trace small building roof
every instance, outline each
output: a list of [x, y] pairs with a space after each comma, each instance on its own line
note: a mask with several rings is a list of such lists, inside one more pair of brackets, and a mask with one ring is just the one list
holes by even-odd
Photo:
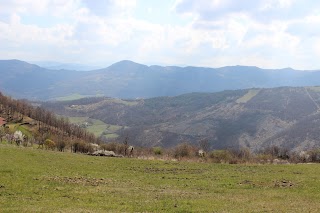
[[6, 124], [7, 123], [5, 119], [1, 117], [0, 118], [0, 127]]

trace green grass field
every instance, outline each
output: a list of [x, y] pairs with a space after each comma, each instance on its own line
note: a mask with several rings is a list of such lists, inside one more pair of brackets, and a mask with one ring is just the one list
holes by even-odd
[[16, 132], [14, 131], [20, 130], [22, 133], [30, 138], [32, 135], [32, 134], [29, 129], [29, 128], [23, 125], [20, 124], [22, 123], [11, 123], [7, 125], [9, 128], [11, 132]]
[[100, 120], [94, 119], [92, 119], [88, 117], [68, 117], [70, 122], [76, 124], [81, 124], [87, 122], [89, 123], [89, 126], [87, 128], [88, 131], [92, 133], [96, 136], [98, 137], [104, 133], [104, 136], [109, 139], [115, 138], [119, 137], [118, 136], [115, 132], [122, 128], [121, 126], [107, 124]]
[[54, 99], [54, 100], [59, 101], [67, 101], [76, 100], [87, 97], [89, 96], [86, 96], [78, 94], [71, 94], [71, 95], [60, 97]]
[[165, 161], [155, 160], [142, 160], [130, 158], [118, 158], [96, 157], [79, 154], [64, 153], [28, 148], [16, 147], [12, 145], [0, 144], [0, 212], [317, 212], [320, 208], [320, 164], [282, 165], [236, 165]]
[[89, 95], [83, 95], [76, 93], [73, 94], [65, 96], [58, 97], [53, 99], [53, 100], [58, 101], [69, 101], [76, 100], [88, 97], [100, 97], [104, 96], [103, 94]]
[[247, 93], [243, 96], [236, 100], [236, 103], [246, 103], [250, 100], [260, 92], [260, 89], [252, 89], [247, 92], [249, 93]]

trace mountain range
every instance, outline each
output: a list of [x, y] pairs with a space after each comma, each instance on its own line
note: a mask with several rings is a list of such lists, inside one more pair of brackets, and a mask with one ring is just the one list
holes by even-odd
[[72, 101], [48, 102], [42, 104], [43, 107], [65, 116], [85, 116], [103, 121], [109, 125], [123, 126], [115, 133], [123, 137], [128, 136], [130, 143], [141, 146], [154, 147], [152, 146], [172, 147], [180, 143], [185, 142], [197, 145], [198, 141], [205, 140], [209, 142], [212, 149], [229, 149], [248, 148], [254, 151], [273, 146], [277, 146], [298, 151], [320, 148], [320, 87], [282, 87], [269, 89], [248, 89], [210, 93], [193, 93], [172, 97], [159, 97], [147, 99], [127, 100], [99, 97], [81, 99]]
[[28, 63], [34, 64], [47, 69], [56, 70], [70, 70], [81, 71], [85, 71], [92, 70], [100, 68], [99, 66], [89, 65], [74, 63], [63, 63], [52, 61], [33, 61], [35, 62], [30, 62]]
[[88, 71], [57, 70], [44, 68], [40, 66], [17, 60], [0, 60], [0, 90], [6, 94], [18, 98], [24, 98], [36, 100], [72, 99], [79, 97], [104, 96], [118, 98], [128, 98], [132, 99], [141, 98], [147, 98], [165, 96], [175, 96], [187, 93], [196, 92], [217, 92], [225, 90], [232, 90], [252, 88], [270, 88], [284, 86], [311, 86], [318, 85], [320, 81], [320, 71], [314, 71], [310, 72], [294, 70], [290, 68], [280, 69], [262, 69], [257, 67], [239, 66], [230, 66], [218, 68], [196, 67], [160, 66], [148, 66], [130, 61], [121, 61], [103, 69]]

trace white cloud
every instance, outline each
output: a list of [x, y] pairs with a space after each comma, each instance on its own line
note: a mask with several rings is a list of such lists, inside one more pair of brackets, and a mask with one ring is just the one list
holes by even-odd
[[[218, 56], [214, 56], [217, 60], [210, 59], [205, 61], [217, 61], [228, 64], [233, 64], [247, 62], [249, 58], [251, 62], [256, 62], [258, 66], [277, 67], [296, 66], [296, 68], [316, 68], [315, 61], [316, 63], [315, 53], [317, 48], [311, 43], [311, 37], [320, 37], [320, 31], [316, 26], [320, 25], [318, 15], [319, 13], [320, 1], [276, 0], [266, 0], [251, 1], [247, 0], [239, 1], [223, 0], [225, 1], [214, 0], [209, 2], [202, 0], [197, 1], [185, 0], [176, 1], [175, 9], [178, 13], [191, 15], [194, 17], [193, 26], [195, 30], [203, 30], [207, 32], [215, 32], [220, 31], [224, 38], [227, 46]], [[232, 51], [238, 55], [235, 58]]]
[[[1, 50], [0, 58], [6, 58], [10, 57], [33, 61], [40, 60], [56, 60], [66, 62], [80, 62], [85, 63], [104, 62], [108, 64], [124, 59], [136, 60], [143, 63], [154, 62], [169, 64], [181, 64], [213, 67], [238, 64], [247, 65], [255, 65], [265, 67], [293, 67], [302, 69], [317, 68], [317, 59], [320, 53], [319, 44], [320, 31], [317, 27], [320, 23], [319, 9], [320, 1], [308, 1], [304, 4], [297, 0], [259, 0], [255, 1], [247, 0], [238, 1], [226, 0], [181, 0], [176, 2], [173, 9], [182, 16], [186, 14], [191, 17], [191, 22], [180, 24], [174, 23], [156, 24], [149, 20], [142, 20], [135, 18], [135, 13], [140, 2], [133, 0], [104, 0], [100, 1], [78, 0], [65, 1], [61, 0], [52, 0], [36, 1], [24, 0], [8, 1], [0, 0], [0, 37]], [[148, 6], [143, 10], [152, 16], [152, 11], [160, 9]], [[46, 21], [51, 23], [46, 25]]]
[[319, 8], [320, 2], [316, 0], [301, 1], [297, 0], [254, 0], [256, 1], [248, 0], [235, 1], [233, 0], [214, 0], [210, 1], [204, 0], [178, 0], [175, 5], [175, 9], [178, 13], [185, 14], [183, 13], [193, 14], [199, 20], [212, 20], [223, 19], [231, 15], [240, 14], [244, 14], [259, 22], [267, 22], [277, 20], [288, 20], [296, 18], [297, 19], [305, 16], [317, 10], [316, 8]]

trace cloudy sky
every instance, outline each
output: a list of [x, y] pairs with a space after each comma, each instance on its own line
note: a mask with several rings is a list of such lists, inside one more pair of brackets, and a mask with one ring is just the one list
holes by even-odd
[[314, 0], [67, 0], [0, 0], [0, 59], [17, 59], [29, 61], [54, 61], [92, 65], [109, 65], [120, 60], [126, 59], [146, 64], [179, 65], [188, 65], [218, 67], [229, 65], [253, 65], [265, 68], [277, 68], [292, 67], [298, 69], [320, 69], [320, 0]]

